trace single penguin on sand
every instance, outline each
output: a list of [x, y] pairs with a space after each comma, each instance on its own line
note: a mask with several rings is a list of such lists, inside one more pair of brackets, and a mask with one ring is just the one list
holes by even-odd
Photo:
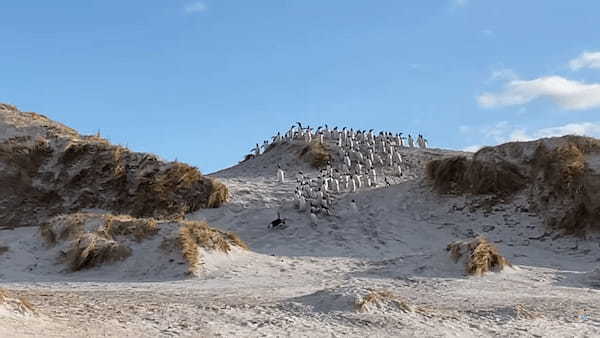
[[286, 222], [287, 219], [283, 218], [280, 217], [280, 213], [278, 210], [277, 215], [277, 219], [276, 219], [270, 223], [269, 228], [273, 229], [277, 228], [281, 228], [285, 226]]
[[277, 178], [277, 179], [280, 183], [284, 183], [285, 181], [285, 174], [280, 165], [278, 163]]
[[358, 213], [358, 208], [356, 204], [356, 201], [353, 199], [350, 204], [350, 206], [352, 213]]

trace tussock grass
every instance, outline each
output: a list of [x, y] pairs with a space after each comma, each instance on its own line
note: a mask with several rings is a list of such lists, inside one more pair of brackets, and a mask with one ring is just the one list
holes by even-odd
[[227, 186], [217, 180], [211, 179], [212, 191], [209, 196], [206, 207], [209, 208], [217, 208], [221, 206], [228, 201], [229, 193]]
[[518, 167], [507, 162], [493, 163], [468, 159], [462, 156], [432, 160], [426, 164], [426, 177], [432, 182], [435, 189], [442, 193], [463, 193], [507, 195], [518, 191], [524, 188], [526, 183], [526, 178], [520, 171]]
[[43, 239], [50, 245], [55, 245], [59, 242], [66, 241], [67, 248], [62, 257], [62, 261], [68, 265], [73, 272], [125, 259], [131, 255], [131, 249], [122, 241], [131, 239], [139, 242], [158, 234], [159, 228], [156, 220], [147, 218], [138, 219], [127, 216], [120, 216], [86, 213], [75, 213], [75, 214], [56, 216], [47, 223], [41, 226], [40, 231]]
[[124, 245], [114, 240], [106, 238], [97, 233], [85, 233], [74, 240], [71, 247], [64, 253], [64, 259], [69, 265], [72, 271], [77, 271], [125, 259], [131, 255], [131, 249]]
[[471, 275], [481, 276], [487, 272], [492, 271], [500, 271], [507, 267], [512, 267], [509, 261], [499, 253], [498, 249], [483, 236], [479, 236], [473, 239], [457, 241], [450, 243], [447, 247], [447, 251], [450, 251], [450, 256], [456, 263], [465, 256], [465, 273]]
[[531, 310], [526, 308], [525, 306], [521, 304], [517, 304], [514, 308], [516, 315], [517, 319], [530, 319], [528, 320], [534, 319], [541, 318], [542, 314]]
[[[177, 245], [181, 250], [183, 256], [188, 265], [188, 273], [192, 274], [196, 273], [199, 267], [203, 264], [201, 254], [199, 250], [201, 248], [208, 250], [215, 250], [225, 253], [229, 253], [234, 245], [244, 249], [248, 249], [248, 247], [237, 235], [212, 228], [206, 222], [200, 221], [192, 221], [186, 220], [181, 222], [182, 226], [179, 230], [177, 238]], [[163, 248], [172, 246], [169, 244], [163, 244]]]
[[157, 234], [159, 230], [160, 230], [156, 220], [151, 218], [141, 218], [141, 219], [124, 216], [118, 216], [106, 215], [105, 218], [106, 222], [102, 230], [105, 234], [107, 238], [111, 238], [117, 236], [133, 237], [136, 241], [140, 242]]
[[404, 312], [414, 312], [415, 308], [410, 305], [399, 297], [390, 291], [386, 290], [381, 290], [377, 291], [371, 291], [365, 296], [357, 300], [354, 305], [356, 310], [362, 312], [368, 312], [372, 308], [381, 305], [385, 303], [391, 303], [399, 309]]
[[250, 154], [252, 153], [245, 155], [243, 159], [240, 161], [239, 162], [240, 164], [248, 161], [255, 158], [256, 157], [255, 154]]
[[23, 314], [28, 313], [36, 313], [34, 306], [24, 297], [15, 297], [9, 294], [9, 292], [3, 289], [0, 289], [0, 305], [7, 305], [11, 307], [18, 312]]
[[303, 159], [309, 163], [315, 168], [321, 168], [325, 166], [327, 162], [331, 160], [331, 154], [329, 150], [325, 144], [321, 144], [318, 140], [314, 140], [307, 145], [300, 151], [299, 156], [302, 160]]
[[432, 184], [435, 190], [441, 193], [468, 194], [489, 194], [501, 201], [519, 191], [526, 191], [531, 209], [543, 215], [547, 226], [563, 230], [565, 234], [583, 235], [590, 230], [600, 230], [600, 174], [595, 166], [590, 164], [600, 156], [600, 140], [588, 137], [570, 135], [558, 138], [550, 138], [527, 142], [513, 142], [494, 147], [486, 147], [476, 152], [471, 160], [465, 157], [453, 157], [435, 160], [428, 163], [426, 167], [426, 177]]

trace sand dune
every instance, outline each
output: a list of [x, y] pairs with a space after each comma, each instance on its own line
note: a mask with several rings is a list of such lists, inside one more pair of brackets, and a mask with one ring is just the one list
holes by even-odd
[[[408, 148], [401, 149], [408, 171], [390, 186], [381, 185], [335, 195], [335, 213], [330, 216], [318, 214], [316, 227], [307, 211], [298, 210], [294, 197], [297, 171], [316, 178], [320, 172], [300, 155], [304, 144], [302, 139], [273, 146], [268, 152], [208, 176], [228, 186], [228, 201], [218, 208], [200, 209], [185, 214], [185, 219], [158, 220], [156, 226], [140, 223], [130, 216], [110, 216], [133, 227], [115, 228], [102, 237], [106, 245], [124, 245], [130, 254], [112, 262], [78, 269], [57, 258], [68, 254], [74, 240], [86, 234], [103, 234], [108, 217], [103, 210], [83, 210], [83, 225], [62, 236], [63, 222], [76, 214], [59, 216], [49, 223], [57, 243], [49, 246], [48, 237], [35, 227], [0, 230], [0, 246], [9, 248], [0, 255], [0, 287], [27, 297], [42, 317], [2, 323], [0, 328], [17, 336], [43, 334], [58, 336], [267, 336], [319, 337], [342, 336], [451, 336], [470, 337], [493, 336], [597, 336], [600, 332], [600, 311], [598, 234], [590, 227], [583, 237], [565, 233], [564, 228], [548, 225], [545, 209], [534, 206], [528, 189], [517, 189], [508, 195], [483, 194], [457, 189], [441, 195], [426, 175], [426, 162], [463, 155], [466, 161], [517, 158], [516, 166], [530, 163], [535, 143], [517, 143], [483, 150], [475, 155], [445, 150]], [[470, 240], [483, 235], [511, 265], [471, 276], [464, 267], [472, 252], [465, 250], [457, 262], [447, 249], [450, 242]], [[182, 251], [165, 251], [163, 243], [191, 222], [204, 222], [215, 229], [194, 237], [204, 239], [211, 244], [197, 246], [203, 267], [191, 276]], [[268, 225], [277, 217], [277, 211], [288, 220], [284, 229], [269, 229]], [[289, 181], [279, 183], [276, 174], [278, 163], [284, 170]], [[250, 248], [246, 250], [226, 233], [233, 232]], [[593, 156], [584, 162], [590, 171], [597, 164]], [[216, 250], [224, 239], [230, 250]], [[338, 154], [332, 153], [332, 161], [340, 161]], [[522, 175], [529, 181], [529, 170]]]

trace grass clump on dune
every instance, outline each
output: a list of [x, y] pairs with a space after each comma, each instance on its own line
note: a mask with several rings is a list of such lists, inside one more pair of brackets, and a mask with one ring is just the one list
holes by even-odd
[[426, 176], [432, 182], [435, 189], [442, 193], [458, 193], [491, 194], [505, 195], [513, 193], [524, 188], [526, 183], [526, 177], [522, 174], [516, 166], [507, 162], [494, 163], [468, 159], [463, 156], [445, 158], [433, 160], [427, 163], [426, 168]]
[[378, 291], [372, 291], [363, 297], [357, 299], [354, 305], [356, 310], [362, 312], [368, 312], [372, 308], [386, 303], [390, 303], [399, 309], [404, 312], [413, 312], [416, 310], [410, 305], [401, 299], [396, 295], [390, 291], [386, 290], [382, 290]]
[[13, 310], [19, 313], [24, 314], [30, 314], [36, 312], [33, 305], [24, 297], [15, 297], [9, 294], [9, 292], [3, 289], [0, 289], [0, 305], [8, 306], [10, 310]]
[[314, 168], [321, 168], [325, 166], [331, 159], [331, 153], [327, 148], [325, 144], [320, 143], [318, 140], [314, 140], [303, 148], [300, 153], [299, 157], [310, 163]]
[[206, 207], [209, 208], [217, 208], [221, 206], [228, 201], [229, 191], [226, 185], [216, 180], [211, 179], [212, 191], [209, 196]]
[[77, 271], [125, 259], [131, 255], [131, 250], [124, 242], [129, 239], [139, 242], [155, 235], [159, 230], [156, 220], [148, 218], [138, 219], [127, 216], [120, 216], [86, 213], [75, 213], [75, 214], [56, 216], [40, 228], [41, 235], [49, 245], [54, 245], [60, 242], [67, 242], [61, 260], [70, 266], [71, 271]]
[[183, 256], [188, 265], [188, 273], [191, 274], [197, 272], [198, 268], [203, 264], [201, 254], [200, 248], [219, 251], [225, 253], [229, 253], [234, 245], [247, 250], [248, 246], [236, 235], [232, 233], [223, 231], [210, 227], [206, 222], [200, 221], [181, 221], [182, 225], [179, 231], [176, 240], [176, 244], [181, 250]]
[[500, 271], [507, 267], [513, 267], [508, 260], [500, 254], [498, 249], [484, 237], [480, 236], [472, 239], [456, 241], [449, 244], [446, 250], [450, 252], [451, 258], [457, 263], [461, 258], [465, 258], [465, 274], [472, 275], [481, 276], [487, 272], [494, 271]]

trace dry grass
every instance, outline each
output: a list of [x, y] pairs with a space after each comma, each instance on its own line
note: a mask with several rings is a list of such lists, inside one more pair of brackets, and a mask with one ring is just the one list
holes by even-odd
[[534, 319], [541, 318], [543, 314], [527, 309], [524, 305], [520, 304], [516, 304], [514, 309], [516, 314], [517, 319], [530, 319], [528, 320]]
[[9, 251], [9, 247], [7, 246], [0, 246], [0, 255], [1, 255]]
[[371, 291], [365, 296], [355, 302], [355, 310], [362, 312], [366, 312], [370, 310], [373, 306], [377, 306], [386, 303], [391, 303], [404, 312], [413, 312], [416, 310], [410, 305], [401, 299], [396, 295], [390, 291], [386, 290], [381, 290], [377, 291]]
[[249, 154], [245, 155], [243, 159], [240, 161], [239, 162], [240, 164], [248, 161], [255, 158], [256, 157], [255, 154]]
[[309, 162], [314, 168], [321, 168], [325, 166], [331, 159], [331, 154], [325, 144], [321, 144], [318, 140], [314, 140], [309, 144], [304, 147], [299, 154], [299, 157], [304, 160]]
[[26, 298], [22, 297], [12, 297], [5, 289], [0, 289], [0, 305], [4, 304], [13, 306], [17, 312], [22, 313], [34, 313], [36, 312], [34, 307]]
[[102, 230], [107, 238], [111, 238], [117, 236], [133, 237], [136, 241], [140, 242], [157, 234], [160, 229], [155, 219], [149, 218], [133, 218], [126, 216], [118, 216], [106, 215], [104, 217], [106, 221], [103, 229]]
[[216, 250], [225, 253], [230, 253], [232, 245], [245, 249], [249, 248], [236, 234], [225, 232], [209, 227], [207, 223], [202, 221], [182, 221], [183, 226], [180, 228], [177, 240], [177, 243], [182, 252], [182, 254], [188, 264], [188, 273], [194, 274], [202, 264], [199, 248], [203, 248], [209, 250]]
[[209, 196], [206, 207], [209, 208], [217, 208], [221, 206], [228, 201], [229, 193], [227, 186], [217, 180], [211, 179], [212, 191]]
[[0, 226], [36, 226], [59, 214], [76, 212], [83, 209], [94, 208], [108, 210], [114, 213], [127, 214], [137, 217], [167, 218], [195, 211], [201, 208], [221, 206], [227, 199], [227, 186], [203, 176], [198, 169], [182, 163], [167, 163], [150, 154], [134, 153], [124, 147], [113, 145], [98, 137], [75, 137], [50, 144], [51, 139], [23, 137], [16, 137], [0, 142], [0, 165], [3, 169], [0, 173], [0, 199], [6, 200], [6, 206], [0, 210]]
[[71, 247], [64, 253], [64, 259], [69, 265], [72, 271], [77, 271], [101, 265], [106, 263], [110, 263], [125, 259], [131, 255], [131, 249], [126, 246], [111, 239], [108, 239], [97, 233], [85, 233], [74, 240]]
[[501, 256], [497, 248], [484, 237], [480, 236], [473, 239], [453, 242], [448, 245], [447, 249], [450, 253], [451, 258], [457, 263], [462, 257], [466, 256], [465, 267], [465, 273], [472, 275], [481, 276], [485, 273], [491, 271], [500, 271], [507, 267], [512, 267], [510, 263], [505, 257]]
[[443, 193], [466, 194], [489, 194], [494, 196], [496, 201], [505, 200], [515, 193], [525, 191], [528, 196], [531, 209], [543, 216], [547, 226], [563, 230], [567, 234], [584, 235], [588, 231], [600, 230], [600, 175], [587, 161], [592, 158], [600, 158], [600, 140], [579, 136], [565, 136], [558, 138], [543, 139], [529, 142], [513, 142], [494, 147], [486, 147], [475, 153], [472, 160], [462, 157], [452, 157], [432, 161], [427, 164], [426, 175], [436, 191]]
[[138, 219], [127, 216], [120, 216], [86, 213], [75, 213], [75, 214], [56, 216], [40, 228], [41, 235], [49, 245], [54, 245], [62, 241], [69, 241], [69, 247], [65, 250], [62, 261], [68, 264], [72, 271], [77, 271], [125, 259], [131, 255], [131, 249], [125, 244], [118, 241], [119, 237], [141, 241], [158, 234], [159, 228], [155, 219]]
[[463, 193], [507, 195], [518, 191], [524, 188], [526, 183], [526, 178], [515, 165], [505, 162], [493, 163], [468, 159], [462, 156], [439, 159], [430, 161], [426, 166], [426, 176], [432, 182], [435, 189], [442, 193]]

